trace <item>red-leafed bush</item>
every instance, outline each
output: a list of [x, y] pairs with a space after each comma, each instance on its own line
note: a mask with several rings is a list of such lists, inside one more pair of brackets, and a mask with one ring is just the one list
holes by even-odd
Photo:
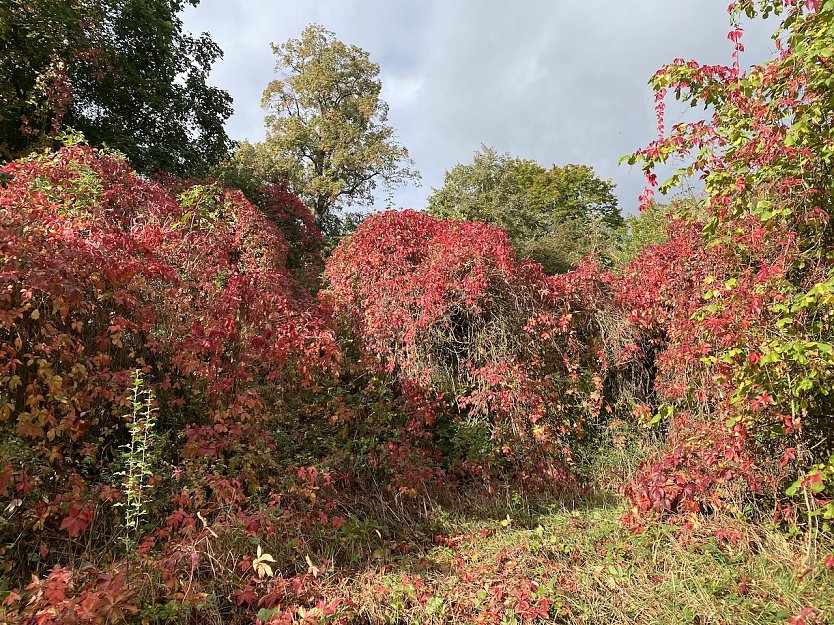
[[[758, 465], [749, 443], [747, 430], [740, 427], [726, 429], [692, 415], [678, 415], [670, 427], [671, 433], [663, 450], [643, 466], [624, 491], [633, 504], [628, 519], [637, 527], [654, 513], [694, 513], [725, 508], [727, 503], [736, 504], [750, 492], [761, 492], [766, 476]], [[696, 422], [690, 425], [687, 417]]]
[[[631, 397], [636, 420], [643, 426], [655, 425], [666, 434], [665, 446], [646, 462], [626, 489], [633, 504], [634, 519], [646, 520], [648, 511], [667, 513], [719, 508], [729, 499], [749, 498], [750, 492], [760, 492], [767, 482], [771, 493], [780, 476], [773, 473], [760, 437], [737, 420], [747, 409], [731, 399], [732, 389], [726, 377], [732, 362], [728, 359], [720, 360], [715, 356], [741, 342], [745, 343], [775, 322], [763, 309], [774, 273], [742, 271], [734, 248], [706, 244], [701, 222], [679, 220], [670, 224], [668, 241], [645, 247], [612, 283], [612, 297], [608, 304], [625, 319], [622, 330], [630, 340], [619, 344], [607, 338], [612, 356], [609, 375], [626, 370], [643, 374], [642, 392]], [[754, 253], [762, 260], [765, 252], [754, 239], [745, 245], [746, 253]]]
[[296, 196], [284, 186], [269, 184], [260, 188], [255, 204], [278, 226], [289, 246], [287, 265], [298, 279], [308, 285], [316, 284], [324, 266], [323, 255], [324, 239], [316, 224], [314, 213]]
[[[572, 286], [546, 277], [538, 264], [518, 261], [504, 231], [486, 224], [438, 220], [418, 211], [384, 212], [366, 219], [348, 240], [337, 248], [327, 263], [328, 295], [338, 316], [354, 331], [365, 351], [376, 357], [380, 370], [451, 397], [469, 419], [487, 420], [491, 434], [508, 456], [531, 460], [530, 449], [549, 450], [553, 455], [540, 454], [537, 459], [546, 465], [550, 456], [563, 459], [571, 453], [557, 441], [580, 430], [583, 412], [594, 408], [593, 383], [580, 368], [578, 322], [572, 311]], [[537, 462], [526, 469], [534, 476], [540, 468]]]
[[[666, 512], [720, 507], [723, 501], [759, 492], [766, 483], [771, 494], [786, 474], [776, 464], [798, 433], [778, 410], [771, 414], [766, 389], [749, 381], [741, 385], [741, 369], [758, 369], [758, 355], [781, 324], [773, 309], [780, 302], [788, 268], [783, 261], [791, 256], [790, 236], [785, 239], [773, 231], [773, 249], [766, 249], [755, 236], [755, 223], [739, 219], [741, 234], [733, 244], [707, 245], [700, 223], [677, 223], [672, 226], [668, 242], [643, 249], [615, 284], [616, 302], [643, 340], [631, 357], [648, 359], [652, 369], [651, 410], [642, 420], [644, 424], [657, 423], [668, 433], [668, 451], [662, 451], [641, 470], [628, 490], [641, 519], [649, 509]], [[774, 437], [772, 427], [784, 422], [788, 438]]]
[[[650, 186], [658, 184], [652, 169], [672, 156], [681, 156], [687, 165], [662, 187], [671, 187], [684, 175], [700, 174], [705, 183], [704, 222], [675, 230], [667, 243], [646, 249], [627, 269], [620, 285], [620, 299], [635, 323], [653, 336], [657, 347], [655, 388], [660, 406], [653, 421], [662, 421], [669, 435], [668, 447], [645, 465], [629, 490], [638, 517], [650, 508], [661, 511], [703, 509], [725, 505], [734, 495], [748, 499], [758, 491], [778, 492], [792, 475], [799, 478], [787, 495], [805, 489], [806, 501], [815, 496], [831, 515], [834, 510], [823, 494], [834, 482], [831, 466], [831, 385], [834, 380], [834, 267], [832, 263], [831, 186], [832, 121], [830, 35], [834, 7], [825, 4], [745, 0], [729, 7], [735, 23], [743, 12], [752, 17], [761, 12], [785, 15], [777, 32], [779, 53], [770, 61], [743, 72], [738, 63], [742, 30], [736, 26], [729, 35], [735, 49], [730, 66], [707, 66], [679, 59], [658, 71], [653, 80], [657, 96], [660, 138], [632, 157], [643, 162]], [[678, 124], [665, 134], [662, 117], [667, 90], [693, 105], [703, 104], [714, 113], [704, 121]]]
[[701, 224], [695, 222], [675, 221], [669, 225], [669, 238], [665, 243], [646, 246], [611, 283], [612, 290], [609, 307], [621, 312], [624, 323], [622, 327], [631, 340], [620, 343], [606, 336], [613, 366], [620, 366], [630, 361], [642, 361], [652, 372], [650, 395], [655, 396], [658, 392], [671, 396], [679, 393], [683, 382], [710, 384], [708, 380], [700, 379], [704, 369], [700, 361], [702, 346], [699, 342], [690, 340], [695, 323], [691, 318], [702, 306], [702, 282], [710, 275], [720, 274], [723, 263], [717, 250], [704, 248], [701, 232]]
[[91, 566], [79, 572], [56, 565], [43, 580], [35, 575], [26, 589], [29, 600], [16, 617], [23, 623], [36, 623], [40, 625], [61, 625], [67, 623], [108, 623], [123, 622], [140, 611], [135, 602], [135, 592], [130, 586], [129, 579], [125, 571], [117, 569], [111, 572], [100, 572]]
[[[338, 355], [334, 335], [315, 300], [287, 273], [288, 244], [272, 220], [237, 192], [213, 184], [153, 183], [138, 176], [121, 160], [77, 147], [9, 164], [1, 170], [6, 180], [0, 190], [0, 453], [2, 496], [14, 499], [15, 521], [1, 531], [61, 530], [73, 539], [86, 531], [97, 518], [96, 509], [120, 499], [119, 448], [129, 441], [130, 393], [137, 369], [157, 398], [153, 408], [164, 439], [159, 450], [170, 464], [202, 457], [212, 458], [218, 476], [228, 469], [247, 479], [256, 473], [256, 454], [275, 445], [270, 439], [281, 415], [275, 411], [287, 389], [298, 391], [337, 371]], [[274, 196], [275, 211], [293, 200]], [[207, 468], [194, 464], [194, 475], [203, 476]]]

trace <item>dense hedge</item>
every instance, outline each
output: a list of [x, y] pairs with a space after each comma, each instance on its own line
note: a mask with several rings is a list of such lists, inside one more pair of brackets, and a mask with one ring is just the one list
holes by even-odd
[[575, 314], [573, 289], [565, 280], [546, 277], [538, 263], [518, 261], [505, 233], [498, 228], [478, 223], [439, 220], [422, 212], [385, 212], [366, 219], [349, 239], [336, 249], [327, 264], [328, 296], [337, 316], [358, 339], [363, 349], [377, 360], [379, 371], [420, 386], [428, 393], [444, 393], [462, 412], [461, 418], [486, 423], [493, 444], [509, 457], [528, 462], [528, 472], [571, 459], [568, 439], [581, 433], [586, 412], [598, 410], [599, 392], [595, 392], [593, 372], [581, 369], [589, 348], [582, 339], [582, 314]]

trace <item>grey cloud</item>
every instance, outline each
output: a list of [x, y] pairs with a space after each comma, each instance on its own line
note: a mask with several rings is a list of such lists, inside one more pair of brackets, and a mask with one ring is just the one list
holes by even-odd
[[[601, 176], [615, 180], [623, 209], [632, 212], [643, 183], [639, 169], [616, 165], [619, 157], [647, 143], [656, 135], [652, 95], [647, 83], [654, 70], [678, 56], [710, 63], [726, 62], [729, 56], [727, 0], [635, 0], [629, 3], [612, 0], [518, 0], [512, 3], [498, 0], [333, 0], [286, 2], [254, 0], [233, 4], [219, 0], [205, 0], [195, 9], [189, 9], [184, 22], [191, 31], [209, 31], [226, 53], [212, 75], [214, 82], [230, 91], [235, 99], [235, 114], [228, 127], [232, 137], [257, 140], [263, 136], [260, 93], [272, 76], [273, 58], [268, 44], [296, 37], [308, 22], [322, 23], [344, 41], [364, 47], [381, 67], [383, 95], [390, 104], [390, 120], [423, 175], [423, 187], [397, 190], [395, 204], [421, 208], [432, 188], [442, 185], [444, 171], [458, 162], [467, 162], [482, 143], [545, 164], [583, 163], [592, 165]], [[772, 46], [767, 25], [747, 31], [745, 61], [754, 63], [767, 57]], [[669, 116], [673, 121], [685, 113], [670, 106]]]

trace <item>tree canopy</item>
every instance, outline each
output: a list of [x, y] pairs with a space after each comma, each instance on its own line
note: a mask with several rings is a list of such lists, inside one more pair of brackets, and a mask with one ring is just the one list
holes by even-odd
[[351, 205], [371, 205], [378, 183], [392, 189], [418, 177], [405, 148], [396, 141], [394, 130], [388, 123], [388, 106], [380, 97], [379, 66], [370, 60], [368, 52], [338, 40], [333, 33], [317, 25], [309, 25], [300, 37], [272, 47], [277, 59], [275, 69], [279, 77], [268, 84], [263, 94], [262, 105], [269, 112], [266, 118], [267, 138], [264, 147], [255, 149], [255, 157], [265, 164], [262, 168], [288, 180], [297, 194], [314, 210], [320, 225], [327, 226], [338, 209]]
[[591, 167], [583, 165], [552, 166], [549, 170], [532, 160], [513, 157], [483, 145], [475, 154], [471, 164], [458, 164], [446, 173], [443, 187], [434, 190], [429, 199], [428, 212], [438, 218], [480, 221], [502, 227], [506, 230], [517, 252], [540, 261], [550, 273], [567, 271], [596, 246], [607, 230], [620, 227], [623, 222], [613, 191], [613, 183], [597, 177]]
[[228, 154], [231, 144], [222, 125], [232, 112], [229, 93], [206, 84], [209, 71], [222, 52], [206, 33], [196, 37], [184, 32], [179, 15], [187, 3], [196, 6], [200, 0], [91, 0], [70, 3], [47, 0], [9, 0], [0, 6], [0, 159], [12, 159], [44, 144], [65, 126], [81, 131], [92, 145], [107, 145], [126, 154], [137, 170], [147, 173], [163, 170], [182, 175], [199, 175]]

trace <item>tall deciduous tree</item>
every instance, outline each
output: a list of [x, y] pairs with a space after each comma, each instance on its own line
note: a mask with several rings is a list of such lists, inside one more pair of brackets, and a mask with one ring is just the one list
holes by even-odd
[[370, 60], [368, 52], [338, 40], [333, 33], [317, 25], [309, 25], [300, 37], [272, 47], [277, 59], [275, 70], [279, 76], [265, 88], [261, 105], [268, 111], [266, 149], [270, 167], [286, 177], [295, 191], [315, 212], [320, 225], [328, 230], [338, 209], [350, 205], [368, 205], [373, 202], [375, 189], [380, 182], [390, 189], [419, 178], [405, 148], [396, 141], [394, 130], [388, 123], [388, 106], [380, 97], [379, 66]]
[[196, 38], [183, 31], [183, 25], [178, 15], [187, 4], [196, 6], [200, 0], [80, 0], [76, 2], [57, 2], [53, 0], [6, 0], [0, 4], [0, 159], [11, 159], [43, 144], [67, 125], [81, 131], [93, 145], [106, 144], [125, 153], [137, 169], [150, 174], [160, 169], [183, 175], [199, 175], [228, 154], [231, 144], [222, 126], [231, 113], [230, 94], [206, 84], [210, 67], [223, 53], [206, 33]]
[[605, 239], [609, 230], [619, 228], [623, 222], [613, 191], [613, 183], [597, 177], [591, 167], [583, 165], [554, 166], [547, 170], [536, 162], [512, 157], [483, 145], [475, 154], [471, 164], [458, 164], [446, 173], [443, 188], [435, 189], [429, 199], [429, 212], [438, 218], [481, 221], [502, 227], [506, 230], [517, 252], [541, 262], [550, 273], [564, 272], [575, 266], [585, 254], [597, 248]]

